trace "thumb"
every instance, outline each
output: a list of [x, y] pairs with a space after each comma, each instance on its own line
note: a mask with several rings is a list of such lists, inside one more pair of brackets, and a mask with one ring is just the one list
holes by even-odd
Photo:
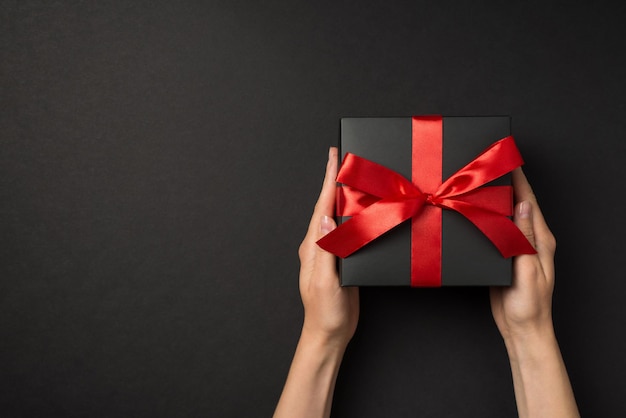
[[337, 227], [335, 222], [332, 217], [324, 215], [321, 220], [320, 225], [320, 230], [321, 234], [320, 238], [324, 236], [333, 230]]
[[514, 217], [514, 221], [517, 226], [520, 230], [525, 236], [533, 247], [536, 247], [535, 242], [535, 238], [533, 226], [533, 222], [532, 215], [533, 209], [531, 201], [527, 200], [519, 203], [516, 208]]
[[[319, 238], [324, 236], [333, 230], [337, 227], [336, 223], [332, 217], [325, 215], [321, 217], [320, 224], [320, 233]], [[329, 252], [316, 245], [318, 252], [317, 256], [319, 260], [330, 268], [335, 269], [335, 264], [336, 256]]]

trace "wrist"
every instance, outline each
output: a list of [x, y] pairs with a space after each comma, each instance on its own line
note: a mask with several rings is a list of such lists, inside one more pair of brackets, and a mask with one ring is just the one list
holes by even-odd
[[341, 360], [349, 341], [339, 336], [313, 330], [309, 328], [305, 324], [303, 327], [298, 345], [301, 346], [306, 347], [308, 351], [317, 356], [329, 359], [337, 359]]
[[301, 335], [301, 339], [305, 339], [309, 343], [321, 350], [344, 351], [355, 331], [350, 332], [347, 325], [328, 323], [322, 323], [318, 320], [311, 319], [305, 314]]
[[552, 323], [551, 322], [542, 326], [521, 332], [512, 333], [504, 337], [505, 344], [509, 357], [512, 362], [523, 363], [535, 363], [539, 365], [546, 357], [559, 350]]

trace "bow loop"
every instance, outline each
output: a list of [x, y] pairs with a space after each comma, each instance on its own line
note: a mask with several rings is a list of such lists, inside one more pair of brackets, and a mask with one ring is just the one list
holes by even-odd
[[351, 153], [347, 153], [342, 163], [341, 168], [337, 177], [337, 181], [350, 186], [355, 189], [373, 196], [380, 198], [400, 197], [415, 198], [422, 194], [420, 190], [411, 182], [398, 173], [384, 166]]
[[458, 196], [466, 193], [486, 184], [491, 181], [504, 175], [523, 164], [523, 160], [516, 146], [512, 136], [508, 136], [494, 143], [486, 149], [472, 161], [452, 175], [444, 182], [439, 186], [436, 195], [443, 198]]

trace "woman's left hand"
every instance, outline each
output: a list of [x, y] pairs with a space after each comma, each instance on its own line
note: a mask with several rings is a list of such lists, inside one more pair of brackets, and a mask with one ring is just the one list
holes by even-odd
[[338, 148], [332, 147], [329, 151], [329, 157], [322, 189], [314, 210], [307, 233], [299, 249], [299, 255], [301, 263], [299, 285], [305, 312], [303, 333], [308, 335], [325, 343], [336, 344], [340, 347], [345, 347], [353, 336], [357, 325], [359, 313], [359, 300], [358, 287], [341, 287], [339, 281], [336, 265], [336, 257], [320, 248], [316, 243], [321, 237], [337, 227], [333, 219], [336, 195], [337, 157]]

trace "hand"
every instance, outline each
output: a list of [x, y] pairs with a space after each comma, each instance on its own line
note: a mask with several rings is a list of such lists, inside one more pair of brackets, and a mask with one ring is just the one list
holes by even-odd
[[531, 188], [521, 169], [517, 168], [513, 173], [513, 184], [517, 203], [513, 220], [537, 251], [535, 255], [522, 255], [515, 257], [513, 282], [511, 287], [494, 287], [490, 289], [492, 312], [499, 330], [503, 337], [509, 357], [519, 417], [523, 418], [532, 417], [573, 418], [579, 416], [573, 392], [555, 335], [552, 320], [552, 296], [554, 285], [554, 257], [556, 242], [543, 217]]
[[274, 418], [291, 417], [329, 417], [336, 378], [345, 349], [356, 329], [359, 312], [359, 300], [358, 287], [342, 288], [339, 283], [335, 256], [323, 250], [316, 244], [317, 240], [336, 227], [333, 217], [336, 191], [337, 161], [337, 148], [331, 148], [322, 189], [309, 225], [308, 231], [299, 249], [299, 255], [301, 263], [299, 286], [305, 312], [302, 332], [283, 391], [274, 414]]
[[334, 255], [320, 248], [315, 242], [336, 227], [333, 217], [336, 195], [337, 157], [338, 149], [333, 147], [329, 151], [329, 157], [322, 189], [313, 213], [307, 233], [299, 249], [299, 255], [301, 264], [300, 273], [300, 292], [304, 307], [305, 313], [303, 332], [326, 343], [336, 344], [340, 347], [345, 347], [354, 334], [357, 325], [359, 313], [359, 299], [358, 288], [354, 287], [341, 288], [336, 268], [336, 259]]
[[521, 255], [514, 258], [514, 275], [512, 287], [492, 287], [490, 291], [493, 316], [500, 332], [505, 340], [530, 333], [547, 333], [552, 332], [552, 296], [554, 285], [554, 257], [556, 242], [543, 217], [531, 188], [522, 170], [518, 168], [513, 173], [513, 183], [517, 204], [515, 208], [514, 221], [537, 251], [535, 255]]

